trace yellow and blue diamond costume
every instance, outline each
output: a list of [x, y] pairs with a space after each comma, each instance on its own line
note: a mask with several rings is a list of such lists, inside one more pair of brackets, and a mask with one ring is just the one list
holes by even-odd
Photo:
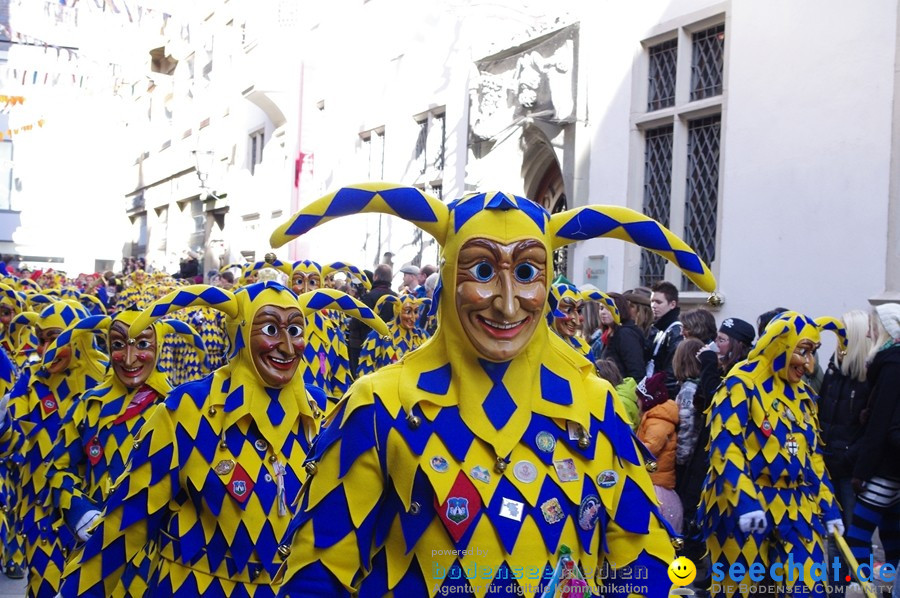
[[[318, 387], [323, 391], [330, 401], [336, 402], [348, 389], [352, 380], [346, 341], [338, 320], [325, 310], [309, 314], [304, 331], [306, 341], [301, 368], [303, 378], [306, 384]], [[305, 280], [318, 274], [319, 286], [323, 282], [323, 272], [320, 265], [310, 260], [301, 260], [293, 264], [292, 278], [297, 279], [300, 275]]]
[[[66, 553], [74, 544], [74, 539], [46, 505], [48, 488], [44, 461], [49, 458], [57, 440], [62, 420], [73, 398], [98, 384], [103, 377], [107, 358], [94, 347], [92, 335], [83, 335], [66, 348], [71, 356], [68, 369], [52, 375], [47, 368], [58, 356], [54, 342], [49, 345], [42, 368], [35, 368], [27, 385], [11, 393], [9, 403], [9, 421], [11, 428], [4, 452], [11, 453], [19, 473], [17, 504], [17, 531], [23, 535], [28, 576], [28, 595], [33, 597], [54, 596], [58, 590]], [[64, 328], [88, 316], [77, 302], [57, 301], [44, 308], [39, 315], [32, 312], [24, 312], [18, 317], [44, 329]]]
[[421, 346], [428, 338], [424, 331], [417, 327], [409, 330], [400, 324], [400, 315], [404, 306], [412, 304], [417, 314], [423, 309], [426, 311], [430, 308], [431, 300], [417, 298], [413, 295], [406, 294], [400, 297], [392, 295], [383, 295], [376, 303], [374, 312], [379, 313], [381, 307], [386, 303], [392, 303], [394, 317], [392, 321], [388, 322], [389, 336], [385, 337], [380, 335], [375, 331], [370, 332], [363, 345], [360, 353], [358, 375], [365, 375], [397, 361], [405, 354]]
[[[22, 372], [37, 346], [38, 342], [30, 326], [21, 326], [15, 334], [11, 326], [0, 329], [0, 346], [13, 361], [16, 367], [16, 377]], [[9, 309], [15, 317], [26, 309], [23, 294], [4, 284], [0, 284], [0, 305]]]
[[[601, 302], [611, 313], [616, 324], [620, 322], [618, 310], [613, 299], [601, 291], [581, 291], [573, 285], [564, 283], [551, 284], [548, 300], [550, 307], [550, 311], [547, 317], [548, 323], [553, 328], [553, 320], [559, 318], [565, 319], [569, 317], [558, 308], [560, 303], [577, 306], [579, 302], [592, 301]], [[591, 345], [583, 338], [577, 335], [565, 337], [560, 335], [562, 339], [593, 363], [596, 357], [593, 353]]]
[[[51, 455], [47, 475], [53, 507], [74, 535], [78, 523], [87, 512], [101, 509], [113, 484], [124, 471], [138, 433], [155, 406], [164, 401], [171, 390], [167, 375], [155, 367], [141, 387], [130, 389], [125, 386], [112, 368], [108, 368], [105, 379], [96, 387], [75, 398], [63, 420], [60, 435]], [[69, 328], [57, 340], [58, 347], [76, 335], [108, 330], [114, 320], [130, 326], [139, 317], [140, 311], [125, 310], [112, 317], [104, 316], [88, 317]], [[121, 582], [131, 595], [143, 597], [151, 563], [145, 554], [132, 559], [135, 566], [129, 567]], [[203, 348], [199, 335], [192, 328], [177, 320], [159, 320], [153, 323], [158, 354], [166, 336], [170, 334], [185, 335], [199, 350]], [[118, 589], [112, 595], [126, 595]]]
[[[669, 532], [659, 512], [642, 445], [635, 439], [614, 389], [545, 325], [538, 325], [526, 347], [510, 361], [494, 362], [482, 358], [467, 336], [455, 307], [458, 252], [469, 239], [482, 238], [501, 244], [534, 240], [546, 248], [548, 277], [552, 250], [577, 240], [607, 235], [636, 242], [678, 263], [700, 286], [711, 290], [714, 280], [705, 265], [687, 246], [659, 224], [625, 207], [595, 206], [553, 215], [529, 200], [501, 193], [472, 194], [447, 205], [415, 188], [379, 183], [369, 183], [342, 189], [309, 205], [272, 233], [272, 246], [278, 246], [333, 218], [362, 211], [382, 212], [408, 219], [436, 238], [443, 247], [441, 294], [436, 292], [440, 325], [430, 341], [398, 362], [359, 379], [332, 413], [306, 465], [311, 475], [301, 494], [298, 513], [292, 525], [292, 550], [282, 574], [281, 596], [384, 596], [432, 596], [444, 592], [535, 592], [534, 588], [558, 563], [557, 551], [563, 544], [572, 548], [571, 558], [592, 578], [603, 563], [621, 571], [629, 567], [661, 580], [674, 556]], [[650, 583], [648, 595], [667, 596], [664, 585]], [[473, 569], [478, 580], [465, 580]]]
[[[795, 591], [795, 595], [823, 596], [811, 579], [810, 565], [825, 562], [824, 539], [827, 534], [823, 522], [840, 518], [832, 486], [824, 466], [821, 448], [815, 394], [806, 382], [791, 383], [786, 376], [794, 349], [803, 339], [818, 343], [821, 329], [835, 330], [840, 337], [840, 324], [831, 318], [814, 321], [804, 315], [788, 311], [774, 318], [746, 360], [735, 365], [716, 392], [708, 412], [710, 429], [709, 468], [698, 510], [699, 522], [714, 563], [720, 563], [726, 573], [732, 563], [740, 563], [747, 570], [752, 563], [760, 562], [768, 569], [771, 563], [786, 563], [790, 554], [794, 563], [806, 568], [805, 579]], [[743, 532], [738, 525], [739, 516], [756, 511], [765, 511], [767, 520], [765, 532]], [[727, 584], [727, 576], [721, 594], [730, 596], [740, 592], [736, 584]], [[748, 593], [753, 584], [745, 580]]]
[[142, 427], [124, 474], [112, 488], [99, 522], [85, 545], [67, 564], [62, 596], [110, 596], [129, 562], [152, 541], [159, 545], [148, 585], [153, 596], [273, 596], [271, 581], [280, 562], [277, 550], [291, 520], [290, 503], [299, 490], [303, 474], [302, 462], [319, 428], [319, 413], [298, 376], [279, 389], [265, 386], [250, 350], [250, 329], [257, 311], [266, 306], [297, 308], [304, 314], [326, 308], [353, 309], [371, 325], [385, 327], [364, 305], [337, 291], [319, 291], [298, 297], [291, 290], [271, 281], [248, 285], [235, 293], [204, 285], [187, 286], [155, 302], [131, 325], [130, 334], [134, 337], [154, 319], [184, 307], [203, 305], [222, 310], [228, 317], [232, 355], [228, 364], [203, 379], [174, 389]]

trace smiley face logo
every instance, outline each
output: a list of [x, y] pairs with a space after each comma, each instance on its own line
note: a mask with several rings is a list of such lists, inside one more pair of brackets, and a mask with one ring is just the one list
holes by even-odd
[[676, 586], [686, 586], [694, 580], [696, 575], [696, 568], [693, 562], [689, 559], [683, 556], [675, 559], [670, 565], [668, 569], [668, 575], [672, 583]]

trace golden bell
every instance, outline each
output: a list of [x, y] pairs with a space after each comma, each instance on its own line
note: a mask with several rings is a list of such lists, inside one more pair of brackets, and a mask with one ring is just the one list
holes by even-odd
[[414, 430], [418, 428], [421, 424], [421, 418], [415, 415], [408, 415], [407, 421], [410, 428]]
[[219, 447], [221, 450], [225, 450], [228, 448], [227, 445], [227, 444], [224, 439], [220, 442]]
[[579, 448], [583, 449], [587, 449], [590, 445], [590, 438], [586, 436], [581, 436], [578, 440], [578, 444]]
[[270, 463], [274, 463], [276, 460], [276, 456], [273, 454], [269, 456], [268, 459]]
[[653, 473], [657, 471], [658, 467], [658, 465], [656, 461], [648, 461], [646, 464], [646, 470], [651, 473]]
[[724, 303], [724, 299], [717, 293], [713, 291], [707, 299], [707, 303], [712, 307], [720, 307]]
[[291, 553], [291, 549], [289, 545], [285, 544], [278, 545], [277, 551], [280, 557], [287, 558]]
[[309, 461], [305, 466], [305, 470], [309, 476], [314, 476], [317, 472], [317, 465], [315, 461]]
[[673, 547], [676, 551], [681, 551], [684, 547], [684, 540], [681, 538], [672, 538], [671, 543]]
[[133, 444], [133, 449], [138, 449], [140, 445], [140, 442], [136, 440]]
[[273, 264], [277, 259], [277, 257], [275, 253], [269, 252], [270, 253], [266, 253], [264, 257], [264, 261], [269, 264]]
[[501, 474], [504, 473], [507, 468], [507, 463], [503, 458], [499, 457], [497, 458], [496, 467], [496, 471]]
[[217, 412], [217, 411], [214, 406], [210, 406], [208, 412], [210, 416], [215, 416]]

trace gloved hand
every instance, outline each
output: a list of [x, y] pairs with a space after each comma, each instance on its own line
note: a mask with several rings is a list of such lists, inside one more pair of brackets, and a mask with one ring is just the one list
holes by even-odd
[[86, 512], [79, 520], [76, 527], [76, 535], [79, 540], [83, 541], [87, 541], [91, 536], [92, 531], [88, 530], [97, 518], [98, 519], [100, 515], [100, 511], [96, 510], [92, 510]]
[[748, 533], [751, 532], [761, 532], [765, 530], [766, 526], [766, 515], [764, 511], [760, 510], [756, 510], [747, 513], [739, 517], [739, 526], [742, 532]]
[[829, 535], [833, 535], [837, 532], [837, 535], [844, 536], [845, 528], [841, 518], [830, 520], [825, 522], [826, 528]]

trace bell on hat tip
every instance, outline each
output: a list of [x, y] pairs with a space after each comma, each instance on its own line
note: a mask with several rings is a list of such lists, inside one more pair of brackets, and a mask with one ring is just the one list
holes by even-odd
[[707, 303], [712, 307], [720, 307], [724, 303], [724, 299], [718, 293], [714, 291], [709, 296], [707, 299]]
[[270, 252], [265, 254], [264, 261], [269, 264], [273, 264], [277, 259], [277, 255], [271, 252]]
[[657, 462], [655, 461], [648, 461], [646, 464], [646, 470], [651, 473], [653, 473], [657, 471], [658, 467]]

